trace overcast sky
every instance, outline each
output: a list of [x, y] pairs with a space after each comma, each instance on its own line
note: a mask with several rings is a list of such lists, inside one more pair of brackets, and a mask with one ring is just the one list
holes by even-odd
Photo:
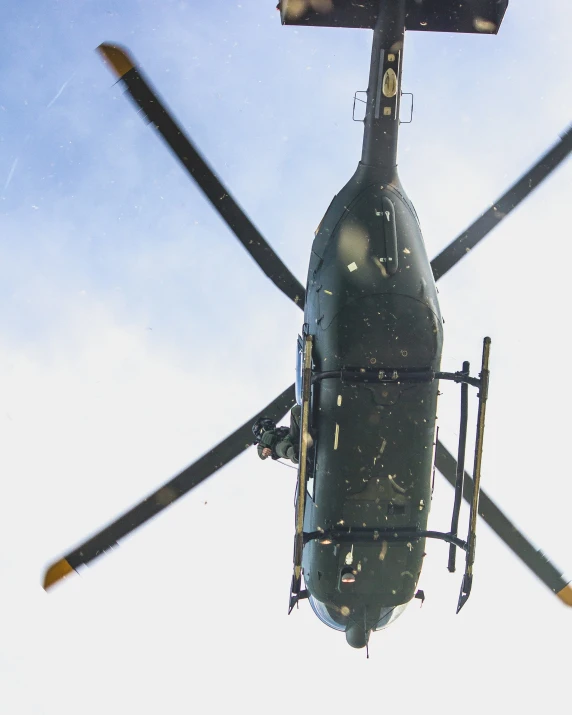
[[[568, 700], [568, 644], [572, 634], [572, 609], [567, 609], [481, 524], [473, 592], [461, 615], [454, 615], [461, 575], [446, 572], [447, 546], [430, 543], [420, 583], [427, 597], [422, 609], [416, 601], [392, 627], [371, 637], [369, 660], [315, 618], [307, 603], [286, 617], [292, 560], [294, 470], [259, 461], [252, 449], [118, 547], [45, 595], [40, 585], [44, 567], [220, 441], [293, 381], [295, 340], [303, 317], [266, 279], [145, 122], [93, 50], [104, 40], [126, 45], [215, 170], [294, 273], [304, 282], [313, 233], [330, 201], [354, 172], [361, 153], [362, 124], [352, 122], [352, 96], [367, 85], [371, 31], [281, 27], [274, 0], [104, 1], [33, 0], [5, 4], [0, 13], [0, 564], [0, 712], [10, 715], [61, 714], [310, 711], [481, 713], [507, 707], [516, 712], [563, 711]], [[468, 358], [477, 372], [483, 336], [492, 336], [491, 381], [483, 466], [483, 488], [555, 563], [572, 575], [571, 478], [567, 452], [572, 429], [569, 363], [572, 162], [567, 161], [474, 252], [438, 283], [445, 328], [444, 370], [456, 370]], [[399, 162], [401, 180], [416, 207], [431, 258], [443, 248], [553, 144], [571, 121], [572, 9], [560, 0], [512, 1], [498, 36], [406, 34], [403, 90], [415, 93], [414, 123], [401, 127]], [[440, 439], [454, 452], [457, 443], [458, 388], [447, 384], [439, 406]], [[430, 526], [447, 530], [453, 490], [437, 476]]]

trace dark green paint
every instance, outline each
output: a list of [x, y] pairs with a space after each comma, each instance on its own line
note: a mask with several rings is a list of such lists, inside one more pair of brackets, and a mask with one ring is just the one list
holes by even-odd
[[[415, 213], [396, 177], [389, 185], [382, 184], [379, 169], [360, 164], [355, 174], [330, 205], [315, 239], [309, 268], [305, 318], [315, 342], [314, 358], [316, 371], [356, 368], [439, 368], [442, 348], [442, 324], [433, 276]], [[438, 382], [405, 385], [353, 383], [336, 378], [321, 381], [314, 386], [311, 425], [316, 436], [316, 468], [314, 478], [314, 498], [307, 501], [304, 531], [326, 530], [341, 522], [348, 527], [386, 528], [395, 526], [426, 529], [430, 498]], [[303, 563], [305, 581], [312, 596], [337, 610], [346, 605], [360, 621], [365, 617], [372, 628], [382, 608], [406, 603], [413, 597], [422, 565], [424, 540], [409, 543], [354, 545], [352, 567], [357, 570], [355, 584], [339, 584], [351, 544], [337, 548], [312, 541], [305, 547]], [[387, 270], [388, 245], [397, 245], [397, 270], [391, 275]]]

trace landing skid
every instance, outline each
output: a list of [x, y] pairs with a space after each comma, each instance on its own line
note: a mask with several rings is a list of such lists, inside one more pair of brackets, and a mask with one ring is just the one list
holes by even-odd
[[[484, 435], [486, 403], [488, 397], [489, 375], [489, 360], [491, 339], [487, 336], [483, 342], [482, 360], [478, 398], [479, 398], [473, 473], [474, 487], [469, 520], [468, 545], [466, 552], [465, 572], [462, 583], [456, 612], [459, 612], [468, 599], [472, 588], [473, 573], [476, 545], [476, 529], [480, 491], [481, 467]], [[454, 508], [451, 529], [451, 534], [456, 535], [460, 505], [462, 498], [464, 470], [464, 451], [466, 439], [467, 415], [466, 394], [463, 406], [463, 393], [462, 391], [461, 408], [461, 424]], [[455, 547], [451, 544], [448, 568], [452, 573], [455, 569]], [[469, 364], [464, 362], [463, 368], [468, 370]], [[467, 391], [466, 382], [461, 389]]]
[[304, 334], [304, 343], [302, 383], [302, 403], [300, 433], [300, 450], [297, 488], [295, 534], [293, 565], [293, 573], [288, 613], [289, 615], [294, 607], [301, 598], [307, 597], [307, 592], [301, 591], [301, 574], [302, 556], [304, 545], [304, 536], [303, 529], [307, 474], [309, 431], [309, 414], [312, 378], [312, 357], [313, 335]]
[[[304, 368], [302, 380], [302, 404], [300, 466], [298, 472], [296, 508], [296, 531], [294, 549], [294, 570], [290, 593], [289, 614], [298, 601], [308, 597], [308, 591], [301, 588], [302, 580], [301, 562], [304, 545], [314, 539], [337, 543], [347, 542], [368, 543], [381, 539], [389, 541], [409, 541], [424, 538], [443, 540], [450, 543], [448, 569], [451, 573], [456, 570], [456, 549], [460, 548], [466, 552], [464, 573], [457, 606], [457, 614], [469, 598], [472, 586], [476, 546], [476, 529], [478, 509], [486, 407], [489, 382], [489, 358], [491, 341], [489, 337], [484, 338], [481, 369], [478, 379], [469, 375], [470, 365], [465, 360], [461, 371], [453, 373], [437, 372], [427, 369], [399, 370], [386, 368], [374, 370], [339, 370], [312, 374], [311, 366], [312, 336], [306, 335], [304, 339]], [[454, 381], [461, 384], [461, 408], [455, 494], [450, 532], [424, 531], [409, 528], [401, 529], [338, 528], [325, 531], [303, 533], [303, 526], [307, 473], [307, 457], [309, 418], [309, 406], [311, 385], [320, 380], [339, 377], [364, 382], [426, 382], [437, 379]], [[478, 388], [479, 398], [473, 473], [474, 487], [470, 510], [468, 535], [466, 542], [458, 537], [458, 527], [463, 488], [467, 427], [469, 384]]]

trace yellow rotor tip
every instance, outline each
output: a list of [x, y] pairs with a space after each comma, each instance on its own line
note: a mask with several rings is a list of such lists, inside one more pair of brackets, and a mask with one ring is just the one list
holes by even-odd
[[572, 606], [572, 583], [567, 585], [557, 593], [558, 598], [564, 603], [569, 606]]
[[119, 78], [123, 77], [126, 73], [134, 67], [134, 62], [126, 50], [118, 46], [107, 43], [103, 43], [97, 47], [97, 49]]
[[43, 588], [46, 590], [54, 584], [67, 576], [74, 571], [74, 570], [65, 559], [62, 559], [51, 565], [46, 571], [43, 584]]

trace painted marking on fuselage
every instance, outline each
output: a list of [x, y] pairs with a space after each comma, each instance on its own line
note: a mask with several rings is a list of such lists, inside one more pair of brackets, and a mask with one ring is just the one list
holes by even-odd
[[394, 97], [397, 92], [397, 83], [398, 85], [397, 77], [394, 70], [392, 68], [388, 68], [385, 73], [383, 79], [382, 86], [382, 90], [385, 97], [390, 98]]
[[345, 559], [345, 564], [350, 566], [353, 562], [353, 553], [354, 545], [352, 544], [350, 551], [346, 554]]

